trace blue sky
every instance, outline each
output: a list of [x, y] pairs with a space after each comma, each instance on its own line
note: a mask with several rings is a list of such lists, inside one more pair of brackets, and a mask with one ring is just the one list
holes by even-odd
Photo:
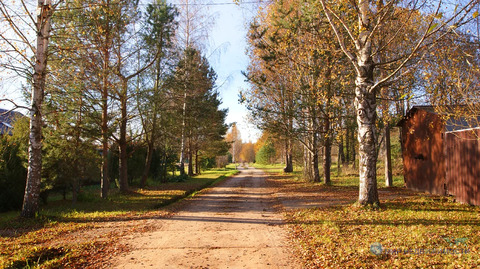
[[255, 142], [260, 134], [260, 133], [253, 125], [248, 123], [247, 117], [248, 113], [245, 107], [238, 103], [238, 95], [240, 90], [245, 89], [249, 86], [241, 72], [246, 70], [249, 62], [249, 58], [246, 54], [247, 43], [246, 38], [249, 20], [256, 14], [256, 8], [254, 4], [247, 3], [238, 5], [225, 3], [233, 3], [233, 0], [215, 0], [210, 2], [218, 5], [209, 5], [209, 12], [216, 16], [216, 22], [209, 36], [210, 40], [209, 52], [206, 53], [210, 63], [218, 74], [218, 85], [221, 85], [219, 89], [220, 94], [223, 101], [223, 108], [229, 108], [229, 113], [227, 119], [228, 123], [236, 122], [241, 132], [242, 140], [246, 142], [250, 141]]

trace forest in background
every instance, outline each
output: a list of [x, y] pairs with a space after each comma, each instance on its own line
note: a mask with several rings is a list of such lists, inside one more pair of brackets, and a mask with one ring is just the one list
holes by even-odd
[[[38, 1], [37, 9], [21, 0], [15, 7], [1, 1], [0, 10], [10, 34], [1, 36], [4, 55], [1, 67], [25, 78], [25, 94], [31, 95], [30, 124], [19, 122], [12, 137], [5, 136], [3, 174], [27, 179], [22, 214], [26, 217], [35, 216], [40, 195], [56, 188], [72, 188], [74, 201], [82, 184], [100, 180], [102, 197], [107, 199], [111, 183], [115, 182], [121, 192], [127, 193], [130, 185], [145, 186], [149, 177], [164, 182], [172, 172], [179, 169], [181, 178], [200, 172], [200, 167], [211, 167], [230, 147], [233, 162], [245, 160], [269, 163], [277, 161], [280, 154], [284, 160], [286, 172], [292, 172], [294, 162], [302, 168], [305, 180], [330, 184], [333, 146], [337, 146], [337, 166], [348, 164], [357, 169], [360, 180], [359, 203], [378, 204], [376, 185], [377, 163], [382, 143], [387, 187], [392, 183], [390, 129], [413, 104], [431, 104], [446, 117], [476, 117], [478, 113], [478, 1], [465, 1], [457, 5], [440, 1], [323, 1], [289, 0], [266, 3], [251, 24], [249, 37], [251, 64], [244, 74], [252, 87], [240, 93], [240, 100], [250, 110], [253, 121], [265, 132], [260, 144], [243, 144], [234, 131], [226, 137], [225, 110], [219, 110], [220, 101], [215, 86], [216, 74], [202, 53], [211, 18], [202, 11], [202, 5], [189, 5], [188, 1], [175, 7], [162, 0], [147, 4], [131, 1], [54, 1]], [[441, 110], [447, 105], [462, 105], [463, 110]], [[22, 180], [2, 180], [6, 187], [14, 181], [22, 189]]]
[[[351, 165], [356, 168], [359, 178], [359, 205], [378, 205], [377, 178], [377, 167], [379, 159], [385, 168], [386, 186], [392, 186], [392, 137], [397, 145], [396, 154], [398, 158], [398, 135], [392, 136], [391, 130], [413, 105], [433, 105], [437, 113], [446, 119], [459, 118], [470, 123], [472, 127], [478, 126], [479, 75], [480, 71], [478, 1], [461, 1], [456, 4], [443, 1], [333, 1], [283, 0], [274, 2], [262, 9], [251, 24], [248, 38], [250, 45], [250, 64], [245, 74], [252, 87], [241, 93], [240, 99], [249, 109], [254, 122], [280, 145], [286, 172], [292, 172], [294, 163], [303, 167], [303, 177], [309, 181], [330, 184], [332, 162]], [[337, 150], [337, 160], [332, 160], [332, 150], [335, 146]]]
[[[1, 35], [2, 60], [1, 67], [12, 74], [25, 78], [24, 90], [26, 98], [32, 95], [32, 104], [27, 115], [18, 118], [11, 134], [2, 136], [0, 175], [1, 194], [0, 209], [4, 211], [23, 208], [22, 216], [34, 216], [39, 207], [39, 200], [45, 200], [50, 192], [73, 192], [72, 200], [74, 204], [83, 186], [101, 183], [101, 197], [107, 198], [111, 187], [116, 185], [122, 193], [128, 193], [130, 186], [144, 187], [150, 182], [184, 181], [189, 177], [215, 165], [215, 156], [227, 154], [228, 144], [223, 140], [228, 127], [225, 122], [228, 110], [219, 108], [221, 103], [216, 83], [217, 76], [204, 55], [204, 45], [212, 20], [200, 5], [183, 4], [174, 6], [163, 0], [155, 0], [149, 3], [134, 1], [106, 0], [38, 1], [38, 8], [25, 0], [14, 3], [0, 2], [3, 27], [11, 32]], [[14, 99], [1, 101], [14, 103]]]

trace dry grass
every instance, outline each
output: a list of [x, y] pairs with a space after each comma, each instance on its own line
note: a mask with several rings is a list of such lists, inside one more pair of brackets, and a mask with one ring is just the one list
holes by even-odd
[[71, 206], [71, 201], [65, 201], [52, 196], [53, 201], [42, 208], [37, 218], [28, 220], [18, 217], [19, 212], [0, 213], [0, 268], [89, 268], [108, 267], [107, 257], [119, 252], [125, 251], [126, 247], [118, 243], [120, 238], [128, 234], [139, 233], [155, 229], [149, 220], [167, 217], [175, 210], [175, 205], [165, 206], [193, 194], [202, 189], [216, 183], [237, 172], [236, 170], [223, 169], [208, 171], [184, 182], [162, 184], [144, 189], [133, 189], [127, 195], [113, 192], [107, 200], [99, 199], [99, 188], [84, 188], [80, 201], [75, 206]]
[[[359, 207], [355, 204], [358, 193], [358, 180], [349, 176], [332, 177], [332, 186], [302, 182], [297, 175], [286, 175], [282, 173], [272, 173], [270, 181], [282, 195], [279, 200], [293, 210], [285, 210], [291, 240], [297, 251], [303, 260], [305, 268], [478, 268], [480, 264], [480, 209], [477, 207], [456, 203], [450, 198], [411, 192], [402, 187], [403, 183], [397, 177], [394, 188], [385, 188], [380, 177], [379, 188], [381, 207], [376, 209]], [[315, 207], [311, 208], [311, 201], [316, 201]]]

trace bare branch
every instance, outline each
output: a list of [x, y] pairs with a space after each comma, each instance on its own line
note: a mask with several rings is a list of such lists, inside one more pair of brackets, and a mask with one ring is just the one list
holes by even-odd
[[[343, 36], [338, 29], [334, 22], [333, 22], [329, 13], [329, 8], [328, 11], [324, 0], [320, 0], [321, 4], [325, 14], [329, 22], [329, 23], [333, 30], [336, 36], [340, 46], [342, 50], [345, 54], [350, 60], [353, 64], [357, 72], [360, 72], [358, 68], [358, 65], [356, 61], [356, 57], [350, 52], [348, 50], [346, 47]], [[354, 40], [352, 36], [349, 31], [350, 38], [351, 36], [352, 40]], [[338, 16], [332, 11], [333, 14], [338, 18]], [[344, 28], [345, 27], [347, 25], [343, 24]]]
[[31, 111], [31, 108], [25, 106], [19, 105], [11, 99], [6, 98], [0, 99], [0, 103], [4, 102], [8, 102], [12, 104], [15, 107], [6, 112], [7, 113], [13, 111], [17, 109], [24, 109], [30, 111]]
[[[380, 26], [384, 21], [387, 17], [388, 12], [384, 12], [380, 18], [377, 21], [375, 25], [367, 38], [367, 39], [371, 39], [375, 33], [380, 27]], [[386, 8], [392, 6], [394, 1], [390, 1], [387, 5], [383, 6], [377, 13], [379, 13], [383, 12]]]
[[[31, 25], [35, 25], [36, 23], [36, 21], [31, 15], [28, 11], [28, 9], [25, 4], [25, 1], [20, 1], [24, 9], [28, 15], [28, 16], [31, 21]], [[32, 29], [34, 29], [33, 26]]]

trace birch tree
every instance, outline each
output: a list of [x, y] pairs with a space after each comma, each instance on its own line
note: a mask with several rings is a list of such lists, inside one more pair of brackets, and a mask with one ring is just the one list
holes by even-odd
[[[188, 58], [185, 57], [188, 55], [187, 50], [195, 49], [199, 50], [203, 49], [208, 37], [208, 33], [213, 22], [213, 18], [206, 15], [206, 7], [205, 2], [194, 0], [182, 0], [178, 6], [179, 8], [179, 27], [175, 36], [177, 46], [183, 51], [184, 61]], [[184, 93], [183, 112], [181, 126], [181, 131], [180, 173], [183, 175], [185, 171], [184, 165], [185, 161], [186, 138], [186, 123], [187, 99], [188, 91], [192, 90], [187, 87], [187, 83], [185, 83], [183, 89]], [[184, 81], [188, 77], [188, 73], [185, 73]]]
[[[343, 52], [347, 56], [355, 71], [355, 106], [358, 129], [359, 155], [359, 173], [360, 181], [358, 202], [362, 205], [378, 205], [379, 201], [377, 188], [376, 173], [377, 152], [376, 145], [376, 121], [377, 95], [380, 88], [391, 83], [395, 76], [410, 71], [405, 69], [406, 65], [414, 59], [419, 59], [438, 39], [438, 32], [448, 33], [463, 25], [472, 15], [472, 10], [476, 1], [468, 1], [462, 6], [450, 6], [445, 12], [443, 1], [369, 1], [365, 0], [351, 1], [331, 1], [321, 0], [320, 3], [339, 44]], [[381, 28], [396, 21], [400, 14], [404, 14], [405, 20], [389, 32], [382, 32], [382, 38], [386, 38], [388, 44], [398, 38], [406, 37], [404, 25], [413, 23], [413, 20], [420, 19], [424, 22], [419, 25], [418, 30], [421, 34], [415, 39], [410, 40], [410, 46], [379, 60], [378, 55], [388, 47], [384, 45], [379, 47], [377, 42]], [[389, 71], [382, 75], [375, 72], [381, 66]], [[348, 24], [347, 20], [356, 18], [357, 24]]]
[[[22, 1], [15, 3], [4, 1], [0, 1], [0, 11], [3, 21], [6, 27], [0, 34], [1, 45], [5, 50], [7, 56], [2, 63], [3, 68], [12, 69], [16, 72], [27, 77], [31, 82], [32, 87], [31, 96], [31, 102], [29, 107], [30, 129], [28, 155], [28, 169], [24, 199], [21, 216], [30, 218], [35, 216], [39, 207], [39, 200], [42, 164], [42, 120], [43, 116], [42, 109], [42, 105], [44, 98], [45, 83], [47, 71], [48, 55], [48, 45], [50, 36], [51, 18], [53, 13], [56, 8], [62, 1], [53, 2], [50, 0], [38, 0], [37, 3], [36, 13], [33, 12], [30, 5], [27, 1]], [[33, 37], [32, 29], [36, 36], [36, 42], [33, 42]]]
[[239, 161], [239, 157], [242, 150], [242, 142], [241, 135], [240, 131], [239, 131], [236, 123], [232, 123], [230, 130], [227, 134], [226, 137], [226, 141], [231, 144], [231, 147], [229, 151], [231, 153], [232, 157], [232, 163], [235, 163]]

